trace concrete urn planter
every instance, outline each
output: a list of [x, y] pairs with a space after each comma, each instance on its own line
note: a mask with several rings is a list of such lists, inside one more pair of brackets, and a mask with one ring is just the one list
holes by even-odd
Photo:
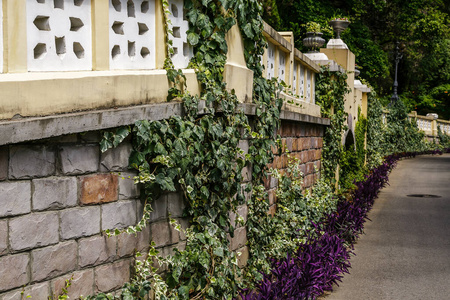
[[319, 48], [325, 44], [325, 41], [321, 36], [324, 34], [320, 32], [307, 32], [306, 34], [306, 38], [303, 39], [303, 45], [308, 48], [310, 48], [312, 49], [308, 52], [311, 53], [318, 53], [317, 48]]

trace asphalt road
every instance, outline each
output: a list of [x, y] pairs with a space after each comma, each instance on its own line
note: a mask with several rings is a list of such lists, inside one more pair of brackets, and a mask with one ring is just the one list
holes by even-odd
[[[383, 189], [376, 200], [365, 226], [365, 234], [360, 237], [355, 247], [355, 256], [351, 258], [350, 274], [345, 275], [341, 283], [325, 300], [380, 299], [440, 299], [445, 300], [450, 299], [450, 153], [439, 156], [428, 155], [400, 161], [389, 177], [390, 185]], [[429, 194], [441, 196], [440, 198], [419, 198], [406, 196], [412, 194]]]

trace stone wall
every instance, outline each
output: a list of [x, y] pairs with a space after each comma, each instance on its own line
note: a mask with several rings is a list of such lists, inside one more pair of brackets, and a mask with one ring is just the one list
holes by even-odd
[[[126, 234], [108, 238], [102, 232], [107, 229], [123, 228], [136, 223], [142, 215], [143, 204], [138, 188], [133, 181], [134, 172], [127, 168], [132, 145], [127, 140], [118, 147], [101, 154], [99, 144], [101, 131], [92, 131], [0, 147], [0, 300], [21, 299], [21, 292], [36, 299], [46, 299], [50, 296], [60, 294], [66, 280], [73, 276], [69, 296], [73, 299], [79, 296], [118, 290], [131, 276], [135, 250], [145, 252], [152, 239], [162, 255], [171, 254], [175, 246], [182, 249], [185, 245], [185, 236], [172, 228], [168, 219], [169, 214], [180, 222], [183, 228], [188, 227], [188, 220], [181, 218], [185, 204], [181, 193], [169, 193], [154, 201], [150, 223], [144, 231], [136, 236]], [[287, 151], [302, 162], [305, 188], [310, 187], [320, 175], [313, 167], [320, 169], [322, 141], [324, 125], [283, 119], [279, 133], [282, 138], [283, 152], [277, 156], [271, 166], [282, 170], [287, 167]], [[246, 241], [247, 228], [235, 222], [237, 215], [230, 212], [230, 219], [236, 228], [234, 238], [229, 237], [231, 250], [241, 253], [239, 267], [245, 266], [248, 256]], [[271, 214], [276, 210], [275, 190], [277, 183], [275, 179], [269, 177], [265, 182], [271, 204]], [[242, 189], [251, 179], [251, 166], [243, 169]], [[246, 204], [237, 207], [237, 213], [246, 221], [248, 211]], [[249, 141], [243, 139], [238, 146], [248, 154]], [[245, 199], [251, 198], [251, 193], [245, 193]]]
[[136, 236], [126, 234], [109, 238], [102, 233], [105, 229], [120, 228], [135, 224], [142, 214], [143, 203], [139, 199], [139, 190], [132, 180], [134, 174], [127, 169], [131, 146], [128, 142], [102, 154], [99, 148], [99, 131], [32, 142], [0, 147], [0, 300], [21, 299], [21, 293], [24, 289], [24, 296], [31, 295], [33, 299], [46, 299], [51, 295], [59, 295], [66, 280], [73, 276], [72, 285], [68, 290], [72, 300], [77, 296], [116, 290], [129, 280], [134, 251], [146, 251], [152, 238], [161, 252], [167, 254], [175, 247], [183, 247], [184, 236], [170, 226], [168, 220], [169, 213], [186, 228], [187, 222], [181, 218], [184, 205], [181, 194], [171, 193], [163, 196], [155, 202], [150, 226]]
[[[305, 189], [309, 188], [320, 178], [321, 162], [321, 158], [323, 145], [324, 127], [323, 125], [308, 123], [289, 121], [282, 121], [281, 126], [278, 132], [282, 140], [281, 156], [278, 149], [274, 149], [275, 158], [273, 162], [269, 167], [284, 171], [287, 167], [289, 162], [288, 155], [297, 158], [300, 162], [300, 168], [304, 176], [303, 181]], [[273, 214], [276, 210], [276, 190], [278, 183], [276, 178], [269, 176], [265, 181], [265, 186], [268, 191], [270, 204], [270, 213]]]

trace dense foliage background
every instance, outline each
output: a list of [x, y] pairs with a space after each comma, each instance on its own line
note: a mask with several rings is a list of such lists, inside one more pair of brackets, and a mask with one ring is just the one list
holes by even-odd
[[[362, 71], [360, 77], [368, 81], [376, 90], [379, 96], [384, 99], [384, 105], [388, 102], [391, 94], [394, 74], [393, 59], [393, 52], [395, 41], [399, 41], [404, 55], [399, 66], [399, 92], [406, 105], [408, 110], [417, 110], [420, 115], [435, 111], [441, 118], [450, 120], [450, 2], [445, 0], [413, 0], [409, 1], [397, 0], [306, 0], [302, 1], [286, 0], [277, 1], [273, 0], [261, 0], [264, 7], [264, 20], [278, 31], [293, 31], [296, 38], [295, 43], [298, 49], [303, 50], [302, 40], [305, 35], [305, 28], [301, 25], [311, 21], [319, 22], [322, 26], [327, 26], [327, 22], [334, 17], [347, 17], [351, 22], [349, 29], [342, 34], [342, 38], [356, 56], [356, 62]], [[324, 31], [324, 39], [331, 39], [331, 34]]]

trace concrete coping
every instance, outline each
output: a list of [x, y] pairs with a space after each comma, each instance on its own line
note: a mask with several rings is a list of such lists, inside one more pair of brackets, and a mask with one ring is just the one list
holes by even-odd
[[316, 60], [315, 63], [316, 63], [320, 66], [328, 66], [330, 71], [332, 72], [336, 72], [347, 73], [347, 71], [341, 66], [336, 62], [333, 60]]
[[364, 93], [370, 93], [371, 91], [371, 89], [366, 85], [362, 84], [360, 80], [354, 80], [354, 88]]
[[294, 51], [294, 59], [300, 60], [302, 64], [308, 67], [317, 73], [320, 71], [320, 67], [310, 59], [297, 49], [292, 46], [292, 44], [287, 41], [282, 35], [288, 36], [288, 32], [278, 32], [265, 22], [264, 23], [264, 34], [269, 41], [274, 44], [281, 48], [282, 51], [286, 52], [290, 52]]
[[[182, 106], [181, 102], [169, 102], [171, 103], [151, 104], [141, 105], [129, 107], [122, 107], [114, 109], [108, 109], [39, 117], [24, 118], [6, 121], [0, 121], [0, 145], [6, 145], [60, 136], [70, 134], [109, 129], [133, 124], [138, 120], [159, 120], [166, 119], [176, 115], [182, 115]], [[324, 125], [329, 125], [331, 120], [294, 112], [281, 111], [281, 119]], [[248, 115], [256, 115], [256, 104], [242, 103], [238, 108]], [[204, 102], [199, 105], [204, 107]]]

